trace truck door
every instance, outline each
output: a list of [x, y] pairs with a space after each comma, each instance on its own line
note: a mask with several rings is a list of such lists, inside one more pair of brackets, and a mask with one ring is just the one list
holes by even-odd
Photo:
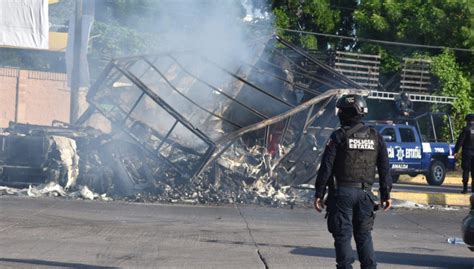
[[405, 167], [409, 170], [419, 170], [421, 167], [422, 155], [421, 142], [418, 137], [414, 128], [410, 126], [403, 127], [401, 125], [398, 129], [400, 139], [400, 143], [394, 147], [394, 161], [405, 168]]
[[396, 147], [400, 144], [397, 141], [397, 135], [394, 127], [387, 127], [381, 131], [381, 134], [386, 144], [388, 152], [389, 161], [392, 169], [399, 171], [398, 165], [399, 163], [395, 155], [395, 151]]

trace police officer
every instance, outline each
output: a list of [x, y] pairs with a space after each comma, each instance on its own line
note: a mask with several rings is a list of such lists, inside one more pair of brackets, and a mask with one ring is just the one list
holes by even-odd
[[399, 95], [401, 96], [395, 101], [396, 107], [400, 115], [405, 117], [409, 116], [414, 112], [413, 108], [413, 104], [409, 97], [408, 93], [407, 92], [403, 92]]
[[[376, 268], [376, 264], [371, 233], [374, 224], [375, 212], [377, 205], [371, 190], [375, 177], [375, 168], [378, 168], [381, 202], [385, 211], [391, 207], [390, 193], [391, 185], [387, 148], [380, 134], [375, 130], [366, 126], [362, 122], [362, 118], [367, 112], [367, 105], [363, 97], [358, 95], [347, 95], [339, 98], [336, 104], [341, 127], [332, 133], [324, 151], [315, 186], [316, 193], [314, 203], [315, 208], [319, 213], [327, 204], [327, 223], [329, 232], [333, 235], [335, 243], [337, 268], [351, 268], [354, 261], [351, 243], [352, 233], [354, 236], [361, 268]], [[329, 190], [326, 203], [323, 199], [327, 186]]]
[[456, 142], [454, 151], [455, 153], [455, 158], [459, 157], [458, 152], [462, 146], [462, 158], [463, 180], [463, 188], [462, 193], [467, 193], [467, 189], [469, 178], [469, 172], [471, 172], [471, 179], [472, 177], [471, 186], [471, 190], [474, 194], [474, 114], [468, 114], [465, 118], [467, 123], [466, 127], [462, 130]]

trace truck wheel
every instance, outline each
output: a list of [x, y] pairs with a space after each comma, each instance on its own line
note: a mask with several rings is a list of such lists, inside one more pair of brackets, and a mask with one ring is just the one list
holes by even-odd
[[446, 175], [446, 171], [445, 166], [441, 161], [435, 160], [431, 163], [427, 176], [426, 174], [428, 184], [430, 185], [437, 186], [441, 186], [444, 181]]
[[392, 183], [397, 183], [400, 177], [400, 175], [391, 175], [392, 181]]

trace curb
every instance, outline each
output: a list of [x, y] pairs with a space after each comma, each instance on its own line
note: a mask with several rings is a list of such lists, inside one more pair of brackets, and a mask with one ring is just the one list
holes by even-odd
[[[406, 175], [402, 175], [399, 180], [398, 183], [406, 183], [421, 185], [428, 185], [427, 180], [426, 182], [426, 177], [422, 175], [419, 175], [415, 177], [411, 177]], [[462, 180], [461, 176], [454, 176], [448, 175], [450, 176], [446, 176], [444, 181], [442, 185], [453, 186], [458, 186], [462, 187]], [[398, 184], [396, 183], [394, 183], [394, 184]]]
[[[471, 193], [466, 194], [442, 193], [438, 193], [426, 192], [422, 193], [416, 192], [411, 192], [391, 191], [391, 198], [401, 200], [403, 200], [425, 205], [453, 206], [457, 206], [470, 207], [470, 197]], [[398, 182], [400, 183], [404, 183], [420, 185], [428, 185], [425, 176], [419, 175], [415, 177], [411, 177], [406, 175], [402, 175]], [[462, 180], [460, 175], [447, 175], [443, 184], [443, 185], [450, 186], [458, 186], [462, 189]]]
[[466, 207], [470, 206], [470, 199], [471, 193], [465, 194], [458, 194], [436, 193], [426, 193], [404, 192], [395, 192], [390, 193], [392, 199], [395, 199], [409, 201], [420, 204], [427, 205], [453, 206], [461, 206]]

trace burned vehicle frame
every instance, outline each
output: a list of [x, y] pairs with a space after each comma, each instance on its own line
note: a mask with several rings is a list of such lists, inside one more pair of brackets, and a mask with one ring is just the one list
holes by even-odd
[[[333, 108], [335, 99], [342, 94], [353, 93], [368, 95], [368, 91], [313, 56], [277, 36], [256, 49], [258, 55], [253, 62], [239, 61], [233, 71], [205, 55], [195, 52], [168, 53], [130, 57], [113, 60], [107, 67], [91, 89], [87, 97], [90, 107], [76, 123], [84, 125], [97, 111], [111, 122], [111, 133], [123, 133], [147, 152], [147, 156], [157, 160], [152, 165], [152, 178], [157, 181], [172, 177], [187, 181], [213, 178], [210, 182], [220, 181], [212, 174], [216, 167], [233, 171], [246, 178], [256, 179], [260, 177], [278, 178], [280, 184], [291, 185], [306, 183], [313, 178], [326, 140], [332, 130], [338, 125]], [[278, 49], [276, 43], [284, 46]], [[307, 68], [311, 65], [313, 70]]]
[[[3, 151], [0, 165], [3, 169], [2, 183], [38, 184], [47, 181], [55, 181], [66, 187], [76, 184], [90, 186], [94, 191], [123, 197], [136, 196], [145, 193], [171, 199], [200, 196], [200, 201], [218, 200], [227, 191], [258, 182], [273, 186], [282, 185], [300, 185], [313, 179], [328, 136], [338, 125], [333, 104], [339, 95], [350, 93], [369, 94], [364, 88], [336, 71], [320, 59], [276, 36], [264, 42], [248, 44], [256, 55], [246, 58], [222, 59], [200, 52], [172, 52], [123, 58], [112, 60], [90, 90], [87, 97], [89, 107], [74, 125], [56, 122], [51, 126], [42, 126], [12, 123], [5, 134], [4, 145], [12, 134], [24, 140], [34, 140], [37, 147], [44, 145], [37, 141], [63, 139], [70, 149], [66, 161], [52, 156], [59, 153], [48, 145], [27, 156], [38, 154], [37, 163], [25, 158], [18, 166], [7, 153], [17, 151], [22, 147], [14, 146], [14, 151]], [[28, 171], [32, 177], [23, 182], [15, 174], [21, 175]], [[15, 164], [17, 169], [14, 173], [11, 164]], [[232, 197], [241, 195], [232, 191]]]

